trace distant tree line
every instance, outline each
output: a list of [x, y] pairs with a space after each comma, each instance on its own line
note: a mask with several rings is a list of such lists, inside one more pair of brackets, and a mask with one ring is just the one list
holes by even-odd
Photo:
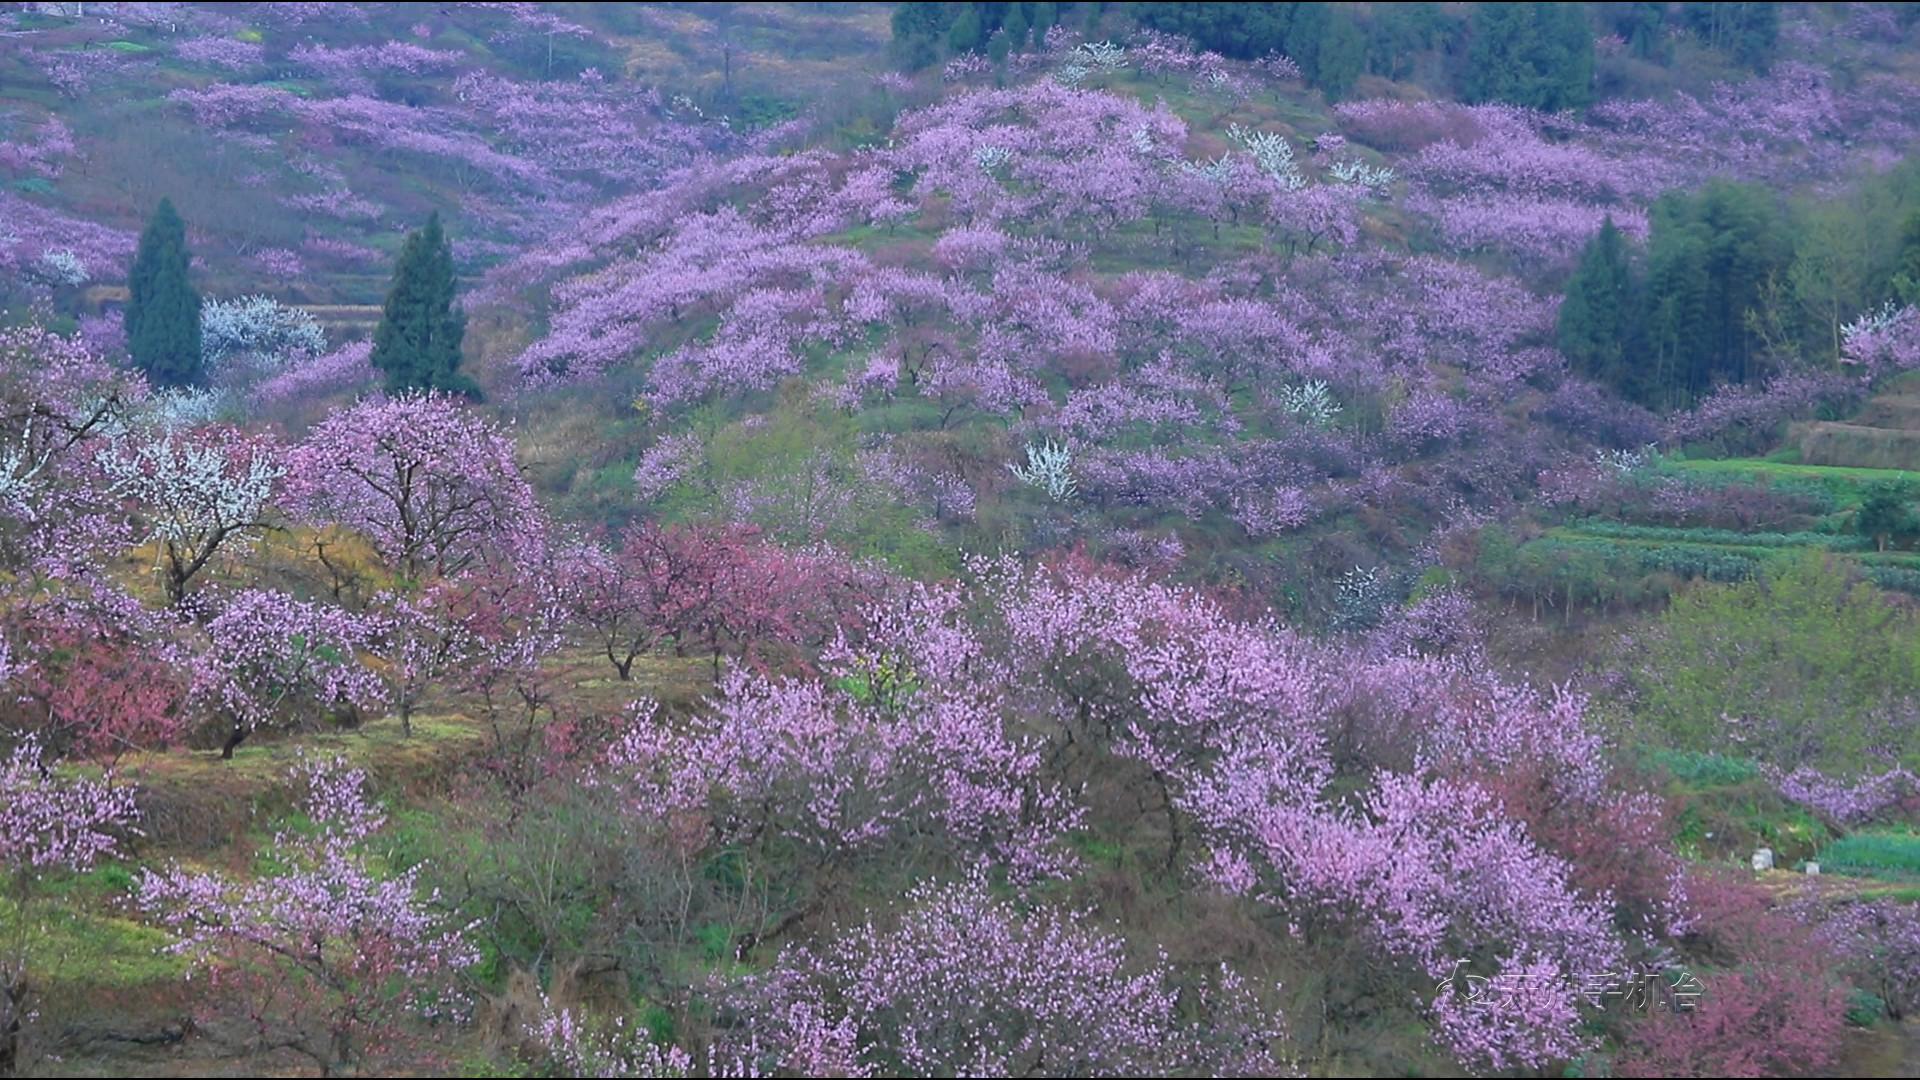
[[1674, 37], [1684, 35], [1750, 69], [1764, 70], [1773, 59], [1778, 33], [1777, 3], [1480, 3], [1462, 6], [1423, 2], [1383, 4], [1323, 3], [912, 3], [896, 5], [892, 35], [901, 60], [914, 69], [969, 50], [996, 56], [1039, 46], [1050, 27], [1064, 22], [1092, 29], [1110, 12], [1146, 27], [1192, 38], [1202, 48], [1247, 61], [1277, 52], [1294, 60], [1309, 83], [1333, 99], [1345, 97], [1363, 73], [1401, 80], [1427, 70], [1462, 100], [1504, 102], [1551, 110], [1582, 107], [1591, 95], [1596, 34], [1618, 35], [1635, 58], [1657, 63], [1671, 62]]
[[998, 49], [1016, 53], [1041, 46], [1048, 32], [1066, 16], [1085, 20], [1096, 19], [1104, 3], [965, 3], [909, 2], [896, 5], [892, 20], [893, 40], [903, 62], [911, 68], [926, 67], [945, 56]]

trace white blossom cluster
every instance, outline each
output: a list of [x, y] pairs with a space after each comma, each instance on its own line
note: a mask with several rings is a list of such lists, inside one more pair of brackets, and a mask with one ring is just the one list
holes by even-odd
[[1656, 446], [1650, 444], [1638, 449], [1602, 450], [1596, 451], [1595, 458], [1596, 464], [1624, 475], [1638, 471], [1650, 464], [1657, 452]]
[[34, 439], [34, 419], [28, 418], [19, 442], [0, 448], [0, 507], [12, 513], [23, 515], [40, 489], [38, 477], [49, 461], [49, 456], [40, 450]]
[[287, 360], [298, 354], [315, 355], [326, 351], [325, 333], [311, 314], [264, 296], [257, 295], [228, 300], [207, 299], [202, 308], [202, 358], [209, 368], [246, 355], [257, 366], [270, 370], [284, 366]]
[[976, 164], [982, 171], [990, 174], [1007, 165], [1012, 159], [1011, 151], [1001, 146], [988, 144], [977, 148], [974, 155]]
[[148, 537], [187, 551], [197, 550], [201, 545], [226, 539], [226, 534], [256, 523], [285, 470], [265, 451], [236, 454], [232, 446], [192, 441], [168, 434], [156, 439], [127, 441], [101, 456], [101, 465], [116, 495], [134, 501], [141, 509]]
[[1123, 69], [1126, 64], [1126, 48], [1110, 41], [1083, 43], [1069, 52], [1061, 67], [1054, 72], [1055, 81], [1070, 88], [1077, 87], [1095, 72], [1110, 73]]
[[1328, 385], [1322, 380], [1312, 380], [1300, 386], [1281, 386], [1276, 395], [1278, 403], [1283, 410], [1310, 423], [1320, 426], [1328, 425], [1341, 413], [1341, 407], [1334, 398]]
[[1397, 173], [1391, 168], [1370, 165], [1360, 161], [1345, 160], [1334, 163], [1329, 170], [1329, 174], [1335, 182], [1360, 186], [1377, 195], [1383, 192], [1395, 181]]
[[1356, 566], [1341, 576], [1336, 586], [1335, 609], [1335, 624], [1344, 629], [1356, 629], [1375, 625], [1380, 619], [1389, 601], [1387, 586], [1377, 569]]
[[231, 395], [225, 390], [212, 387], [181, 387], [157, 392], [141, 403], [130, 419], [136, 426], [160, 432], [172, 432], [206, 426], [219, 420], [228, 412], [232, 403]]
[[1880, 308], [1864, 312], [1842, 327], [1841, 333], [1843, 338], [1851, 338], [1857, 335], [1884, 331], [1893, 325], [1904, 309], [1890, 298]]
[[1085, 57], [1087, 63], [1104, 72], [1112, 72], [1122, 69], [1126, 64], [1126, 49], [1122, 46], [1110, 41], [1082, 43], [1075, 52]]
[[1236, 123], [1229, 127], [1227, 133], [1229, 139], [1247, 151], [1263, 171], [1287, 191], [1300, 191], [1308, 183], [1300, 170], [1291, 145], [1284, 136], [1275, 133], [1252, 130]]
[[70, 249], [59, 248], [43, 251], [34, 267], [35, 275], [50, 283], [59, 285], [76, 286], [86, 283], [91, 277], [89, 267]]
[[1181, 162], [1181, 169], [1186, 173], [1217, 184], [1225, 184], [1232, 176], [1232, 158], [1224, 154], [1214, 160], [1201, 162], [1185, 161]]
[[1065, 445], [1049, 441], [1041, 445], [1029, 445], [1026, 449], [1027, 462], [1025, 466], [1015, 463], [1008, 463], [1009, 471], [1018, 479], [1031, 486], [1044, 489], [1054, 501], [1066, 501], [1076, 492], [1077, 484], [1071, 470], [1071, 453]]

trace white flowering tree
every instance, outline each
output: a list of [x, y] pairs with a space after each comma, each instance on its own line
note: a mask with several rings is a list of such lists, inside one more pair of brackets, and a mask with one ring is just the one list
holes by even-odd
[[1370, 194], [1381, 195], [1392, 185], [1397, 175], [1393, 169], [1381, 166], [1374, 166], [1357, 160], [1343, 160], [1334, 163], [1328, 170], [1329, 177], [1337, 183], [1356, 185], [1365, 188]]
[[1276, 133], [1253, 130], [1234, 123], [1228, 128], [1227, 135], [1230, 140], [1244, 149], [1264, 172], [1286, 191], [1299, 191], [1306, 187], [1307, 180], [1300, 170], [1291, 145], [1285, 137]]
[[130, 425], [157, 433], [168, 433], [213, 425], [233, 408], [233, 396], [225, 390], [214, 387], [176, 387], [154, 393], [129, 413]]
[[1328, 385], [1322, 380], [1311, 380], [1299, 386], [1282, 386], [1277, 393], [1278, 403], [1283, 410], [1306, 422], [1319, 426], [1327, 426], [1337, 418], [1341, 410]]
[[279, 369], [297, 355], [318, 355], [326, 350], [326, 335], [317, 321], [307, 311], [285, 305], [266, 296], [255, 295], [228, 300], [209, 299], [202, 305], [202, 355], [207, 370], [219, 372], [222, 366], [246, 361], [263, 370]]
[[63, 248], [45, 250], [31, 269], [31, 274], [53, 285], [74, 286], [82, 285], [91, 279], [90, 269], [72, 250]]
[[169, 603], [177, 603], [185, 597], [188, 582], [222, 550], [245, 550], [268, 525], [264, 515], [285, 472], [277, 446], [267, 440], [224, 428], [208, 428], [195, 431], [125, 438], [102, 454], [99, 461], [114, 495], [130, 504], [146, 540], [156, 545], [157, 570], [163, 578]]
[[1040, 445], [1029, 445], [1026, 450], [1027, 462], [1023, 465], [1017, 462], [1008, 464], [1009, 471], [1018, 479], [1031, 486], [1043, 489], [1054, 501], [1066, 501], [1075, 493], [1077, 486], [1071, 467], [1071, 451], [1064, 445], [1049, 441]]

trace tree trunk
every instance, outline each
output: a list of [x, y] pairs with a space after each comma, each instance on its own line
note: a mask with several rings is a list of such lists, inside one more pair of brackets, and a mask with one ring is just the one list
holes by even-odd
[[0, 1077], [18, 1076], [20, 1042], [23, 1028], [22, 1017], [25, 1012], [23, 986], [21, 982], [17, 981], [0, 986]]

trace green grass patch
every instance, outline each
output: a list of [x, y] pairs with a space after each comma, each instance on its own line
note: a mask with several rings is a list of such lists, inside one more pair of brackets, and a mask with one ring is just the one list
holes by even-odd
[[1828, 872], [1899, 881], [1920, 881], [1920, 836], [1910, 832], [1872, 831], [1854, 833], [1834, 841], [1820, 851], [1818, 858], [1824, 872]]
[[1675, 849], [1687, 857], [1706, 860], [1743, 859], [1756, 847], [1765, 846], [1775, 850], [1778, 865], [1791, 866], [1813, 857], [1834, 838], [1826, 824], [1805, 808], [1787, 801], [1769, 784], [1756, 778], [1737, 783], [1716, 783], [1733, 774], [1740, 762], [1724, 758], [1709, 763], [1713, 755], [1700, 754], [1677, 760], [1683, 769], [1691, 765], [1701, 769], [1699, 786], [1682, 782], [1678, 791], [1678, 806], [1671, 825]]
[[[1920, 553], [1858, 551], [1812, 544], [1798, 546], [1658, 539], [1642, 533], [1709, 533], [1721, 530], [1662, 530], [1655, 527], [1627, 526], [1589, 528], [1585, 526], [1557, 526], [1519, 549], [1543, 592], [1560, 593], [1573, 581], [1582, 599], [1590, 602], [1635, 591], [1625, 586], [1631, 579], [1655, 574], [1727, 584], [1749, 580], [1769, 569], [1785, 566], [1809, 549], [1828, 551], [1859, 568], [1862, 575], [1882, 589], [1920, 595]], [[1831, 534], [1803, 533], [1799, 534], [1754, 534], [1764, 537], [1826, 537]], [[1834, 535], [1833, 542], [1844, 543], [1847, 538]]]
[[1816, 532], [1745, 532], [1715, 528], [1632, 525], [1602, 520], [1591, 520], [1571, 524], [1559, 531], [1567, 535], [1645, 541], [1660, 543], [1684, 543], [1743, 548], [1799, 548], [1812, 547], [1836, 551], [1867, 551], [1874, 546], [1868, 538], [1852, 534]]
[[299, 81], [286, 79], [263, 81], [259, 86], [282, 90], [300, 97], [311, 97], [313, 92], [309, 86]]
[[1920, 473], [1905, 470], [1842, 466], [1824, 466], [1755, 458], [1707, 458], [1684, 460], [1667, 459], [1661, 463], [1661, 471], [1675, 475], [1752, 480], [1782, 481], [1818, 484], [1833, 493], [1843, 505], [1837, 508], [1848, 509], [1857, 506], [1865, 489], [1872, 484], [1889, 481], [1911, 483], [1920, 482]]
[[1699, 790], [1736, 786], [1750, 782], [1759, 776], [1758, 767], [1752, 762], [1711, 753], [1655, 747], [1644, 752], [1645, 763], [1650, 767], [1664, 772], [1677, 782], [1687, 787]]
[[[36, 921], [28, 943], [28, 965], [38, 978], [50, 984], [93, 989], [124, 989], [178, 980], [187, 968], [181, 957], [162, 951], [175, 940], [163, 931], [120, 916], [90, 911], [75, 905], [54, 901], [29, 905], [29, 916]], [[11, 923], [19, 912], [10, 902], [0, 901], [0, 925]]]

